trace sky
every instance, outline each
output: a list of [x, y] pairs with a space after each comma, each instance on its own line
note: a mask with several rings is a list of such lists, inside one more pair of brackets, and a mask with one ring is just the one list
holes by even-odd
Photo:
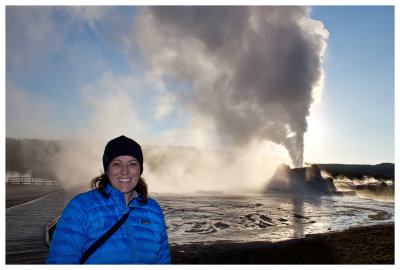
[[247, 7], [226, 9], [170, 9], [139, 7], [67, 7], [63, 6], [35, 7], [6, 7], [6, 98], [5, 137], [19, 138], [108, 140], [123, 133], [145, 144], [158, 145], [177, 145], [218, 149], [243, 148], [256, 145], [265, 152], [282, 152], [294, 162], [375, 164], [383, 162], [394, 162], [394, 92], [394, 6], [324, 6], [253, 9]]
[[393, 7], [357, 7], [314, 7], [311, 17], [322, 21], [330, 33], [324, 62], [325, 78], [322, 102], [315, 107], [316, 112], [311, 114], [308, 142], [309, 148], [306, 147], [305, 159], [314, 162], [337, 162], [344, 159], [349, 163], [361, 163], [394, 162], [394, 26], [394, 12]]

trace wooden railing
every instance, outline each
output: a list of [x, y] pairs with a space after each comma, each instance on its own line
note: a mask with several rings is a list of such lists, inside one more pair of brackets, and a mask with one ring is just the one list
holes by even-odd
[[8, 184], [33, 184], [52, 185], [58, 185], [59, 183], [59, 181], [57, 180], [53, 180], [41, 178], [31, 177], [9, 177], [7, 181]]
[[56, 225], [60, 217], [60, 216], [58, 217], [50, 222], [51, 223], [46, 224], [45, 230], [46, 240], [46, 244], [49, 248], [51, 242], [54, 231], [55, 231]]

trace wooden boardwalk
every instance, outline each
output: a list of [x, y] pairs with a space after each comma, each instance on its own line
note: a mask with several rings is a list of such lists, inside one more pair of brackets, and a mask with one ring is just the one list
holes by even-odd
[[31, 203], [26, 203], [20, 206], [13, 207], [6, 210], [6, 264], [44, 264], [48, 253], [48, 248], [46, 245], [45, 228], [47, 224], [59, 216], [70, 199], [77, 194], [84, 192], [88, 188], [80, 186], [67, 191], [62, 191], [56, 192], [50, 195], [44, 196], [40, 199], [35, 200]]

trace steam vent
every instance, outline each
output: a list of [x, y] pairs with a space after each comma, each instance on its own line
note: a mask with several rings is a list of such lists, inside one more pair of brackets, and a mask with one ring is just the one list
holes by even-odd
[[324, 178], [321, 176], [321, 172], [318, 166], [314, 165], [310, 167], [296, 168], [292, 169], [286, 165], [280, 165], [277, 169], [266, 187], [265, 192], [281, 192], [293, 194], [297, 194], [304, 195], [308, 194], [323, 195], [328, 195], [338, 193], [333, 183], [333, 179], [329, 177], [330, 178]]

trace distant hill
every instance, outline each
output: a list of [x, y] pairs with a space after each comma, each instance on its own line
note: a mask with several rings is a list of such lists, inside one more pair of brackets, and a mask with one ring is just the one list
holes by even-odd
[[382, 163], [375, 165], [366, 165], [344, 164], [313, 164], [319, 166], [320, 170], [325, 171], [331, 175], [335, 178], [339, 176], [343, 176], [352, 179], [362, 179], [365, 177], [372, 177], [376, 179], [383, 180], [395, 180], [395, 164], [391, 163]]
[[57, 177], [51, 169], [60, 152], [61, 145], [61, 141], [53, 141], [33, 139], [20, 139], [6, 138], [6, 155], [5, 159], [6, 163], [6, 172], [14, 172], [23, 175], [27, 174], [36, 177], [54, 179]]

